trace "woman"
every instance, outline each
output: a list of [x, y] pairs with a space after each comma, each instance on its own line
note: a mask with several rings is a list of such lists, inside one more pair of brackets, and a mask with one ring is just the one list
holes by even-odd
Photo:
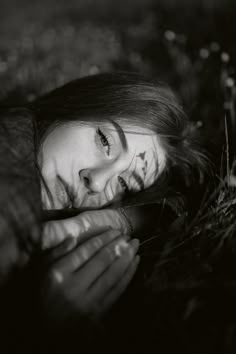
[[[124, 290], [135, 272], [140, 257], [136, 256], [138, 248], [138, 240], [128, 241], [127, 234], [140, 231], [150, 222], [150, 208], [141, 208], [142, 204], [161, 203], [177, 179], [182, 184], [189, 182], [192, 172], [196, 169], [200, 176], [204, 165], [204, 156], [195, 144], [185, 115], [175, 95], [166, 85], [145, 79], [136, 74], [118, 73], [92, 76], [76, 80], [37, 99], [20, 111], [9, 111], [2, 120], [3, 135], [5, 126], [10, 130], [8, 143], [15, 141], [15, 150], [8, 148], [2, 152], [9, 154], [12, 165], [16, 166], [17, 173], [9, 172], [13, 185], [22, 187], [9, 187], [9, 179], [2, 184], [4, 191], [6, 186], [16, 196], [15, 190], [20, 193], [21, 210], [26, 209], [29, 221], [22, 229], [20, 235], [6, 227], [15, 251], [2, 261], [3, 274], [8, 275], [10, 269], [26, 262], [34, 250], [39, 248], [39, 243], [46, 249], [54, 248], [49, 254], [53, 261], [45, 287], [47, 303], [50, 298], [52, 313], [55, 303], [68, 304], [65, 316], [75, 312], [101, 313], [109, 308]], [[23, 129], [33, 131], [34, 137], [28, 133], [24, 137], [25, 144], [30, 145], [31, 155], [24, 149], [18, 162], [17, 140], [20, 140], [20, 119]], [[9, 201], [3, 219], [7, 220], [9, 225], [16, 225], [18, 229], [22, 222], [19, 211], [15, 213]], [[23, 162], [26, 167], [27, 175], [17, 175], [20, 169], [24, 170]], [[62, 308], [66, 307], [59, 304], [59, 314], [62, 318]], [[14, 135], [14, 126], [16, 122], [18, 133]], [[35, 155], [37, 159], [37, 177], [35, 169]], [[21, 245], [24, 252], [19, 252], [19, 239]], [[41, 204], [35, 203], [40, 194]], [[42, 240], [40, 229], [43, 220], [43, 225]], [[13, 249], [9, 243], [9, 250]], [[40, 222], [43, 208], [44, 212]]]

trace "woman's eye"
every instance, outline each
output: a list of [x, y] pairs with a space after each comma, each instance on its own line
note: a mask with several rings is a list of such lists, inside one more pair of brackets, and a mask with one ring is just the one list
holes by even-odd
[[118, 179], [119, 183], [121, 186], [125, 191], [126, 192], [130, 191], [129, 190], [129, 188], [127, 184], [124, 179], [120, 176], [118, 176]]
[[105, 135], [98, 127], [97, 132], [97, 133], [100, 139], [102, 145], [105, 149], [106, 153], [108, 156], [110, 155], [111, 143], [109, 140], [110, 140], [109, 136]]

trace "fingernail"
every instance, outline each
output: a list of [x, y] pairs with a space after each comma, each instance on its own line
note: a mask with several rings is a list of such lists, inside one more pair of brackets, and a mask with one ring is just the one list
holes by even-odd
[[129, 244], [132, 254], [136, 254], [139, 248], [140, 243], [139, 239], [132, 239]]
[[129, 245], [125, 239], [120, 240], [117, 244], [116, 244], [114, 249], [115, 251], [116, 256], [120, 257], [125, 251], [129, 246]]
[[61, 272], [54, 270], [53, 273], [54, 279], [55, 279], [57, 283], [62, 283], [64, 279], [63, 274], [62, 276]]

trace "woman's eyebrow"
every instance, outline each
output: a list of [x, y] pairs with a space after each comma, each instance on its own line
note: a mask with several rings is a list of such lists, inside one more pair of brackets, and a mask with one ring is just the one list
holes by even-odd
[[115, 129], [119, 137], [123, 150], [126, 152], [128, 151], [128, 146], [127, 139], [123, 130], [121, 126], [116, 122], [110, 119], [109, 121], [111, 122]]

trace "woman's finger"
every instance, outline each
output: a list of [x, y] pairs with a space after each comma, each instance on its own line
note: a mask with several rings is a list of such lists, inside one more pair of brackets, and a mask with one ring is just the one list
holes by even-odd
[[120, 280], [111, 290], [100, 305], [99, 311], [101, 314], [110, 309], [112, 306], [119, 298], [126, 289], [135, 274], [140, 261], [140, 257], [141, 256], [137, 255], [129, 266], [128, 268], [122, 276]]
[[74, 249], [75, 248], [77, 244], [75, 239], [71, 237], [69, 237], [66, 239], [61, 243], [59, 245], [44, 252], [45, 259], [48, 265], [49, 265], [60, 259], [60, 258], [64, 256]]
[[120, 257], [115, 260], [112, 264], [105, 272], [100, 270], [100, 275], [99, 272], [99, 263], [98, 261], [97, 266], [93, 271], [93, 277], [95, 280], [97, 276], [98, 277], [96, 281], [88, 288], [88, 299], [92, 304], [98, 298], [104, 298], [109, 291], [118, 283], [127, 269], [130, 265], [134, 258], [138, 250], [139, 246], [139, 239], [133, 239], [128, 245], [128, 247], [123, 249]]
[[[133, 240], [129, 244], [123, 236], [122, 236], [109, 243], [109, 244], [98, 252], [91, 260], [87, 262], [85, 266], [78, 270], [75, 275], [79, 280], [81, 288], [85, 289], [89, 289], [104, 272], [112, 265], [115, 259], [121, 257], [121, 253], [123, 249], [127, 250], [127, 254], [130, 254], [129, 258], [133, 258], [133, 253], [137, 252], [139, 241], [137, 240]], [[94, 301], [98, 298], [99, 292], [94, 291]], [[102, 293], [103, 287], [107, 287], [105, 283], [102, 283], [100, 287]], [[89, 290], [88, 299], [93, 297]], [[112, 276], [115, 276], [114, 272]]]
[[[110, 230], [94, 237], [81, 245], [78, 246], [69, 253], [59, 260], [57, 262], [53, 267], [57, 273], [60, 273], [63, 278], [79, 269], [82, 266], [102, 248], [106, 246], [110, 242], [116, 239], [121, 233], [117, 230]], [[84, 277], [87, 274], [83, 274]]]
[[44, 250], [54, 247], [63, 242], [65, 238], [64, 235], [66, 230], [62, 227], [64, 226], [61, 220], [57, 220], [59, 221], [52, 221], [44, 222], [42, 230], [42, 235], [41, 248]]

